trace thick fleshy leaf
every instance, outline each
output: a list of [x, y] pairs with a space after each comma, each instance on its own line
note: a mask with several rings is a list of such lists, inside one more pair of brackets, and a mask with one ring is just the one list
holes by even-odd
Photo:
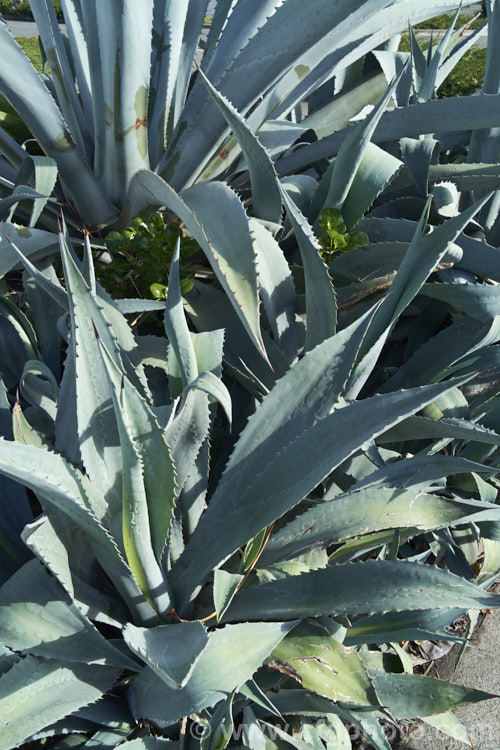
[[[45, 153], [57, 163], [58, 169], [69, 198], [78, 208], [86, 223], [91, 226], [109, 223], [116, 217], [116, 210], [87, 164], [80, 150], [70, 135], [65, 120], [55, 100], [37, 72], [9, 32], [3, 19], [0, 23], [0, 45], [1, 55], [4, 62], [0, 79], [0, 90], [12, 104], [19, 115], [28, 126], [44, 149]], [[23, 77], [24, 85], [21, 89], [18, 85], [19, 76]]]
[[167, 687], [159, 678], [152, 680], [150, 670], [143, 671], [134, 680], [129, 692], [129, 699], [133, 714], [137, 717], [147, 716], [162, 727], [174, 722], [182, 717], [216, 704], [230, 693], [248, 681], [286, 634], [293, 628], [296, 623], [283, 623], [247, 623], [224, 627], [211, 633], [204, 649], [195, 663], [189, 679], [182, 690]]
[[120, 672], [117, 668], [62, 662], [55, 660], [40, 660], [31, 656], [27, 656], [16, 664], [0, 678], [0, 741], [5, 750], [15, 748], [32, 735], [69, 714], [97, 700], [112, 687]]
[[100, 351], [96, 331], [106, 349], [117, 365], [122, 365], [116, 338], [103, 314], [101, 306], [84, 279], [64, 238], [61, 234], [60, 244], [68, 294], [72, 334], [69, 342], [70, 346], [69, 355], [76, 365], [78, 359], [78, 376], [75, 371], [77, 419], [80, 451], [86, 471], [91, 480], [106, 497], [112, 514], [121, 509], [121, 482], [122, 460], [117, 424], [113, 410], [109, 408], [112, 403], [112, 391]]
[[168, 535], [173, 512], [176, 493], [175, 470], [170, 451], [159, 426], [147, 404], [110, 357], [104, 346], [100, 346], [102, 359], [112, 391], [113, 405], [118, 427], [123, 462], [122, 479], [122, 530], [123, 544], [129, 565], [146, 599], [160, 614], [169, 612], [173, 604], [161, 565], [161, 559]]
[[382, 704], [398, 719], [411, 718], [439, 714], [450, 709], [489, 698], [497, 697], [486, 692], [469, 688], [442, 680], [413, 674], [388, 674], [374, 670], [370, 670], [374, 683], [376, 691]]
[[301, 212], [286, 191], [282, 188], [282, 197], [284, 205], [298, 244], [304, 269], [306, 304], [306, 351], [310, 350], [335, 333], [337, 321], [337, 308], [335, 291], [326, 266], [319, 253], [319, 245], [309, 224]]
[[233, 574], [223, 570], [216, 570], [214, 574], [214, 603], [217, 615], [217, 619], [220, 620], [225, 612], [244, 579], [244, 575], [238, 574]]
[[202, 391], [218, 401], [223, 408], [230, 426], [232, 421], [232, 411], [231, 398], [228, 390], [222, 381], [209, 371], [206, 371], [199, 374], [197, 378], [188, 386], [187, 390], [197, 389]]
[[241, 116], [228, 100], [220, 94], [200, 69], [199, 74], [202, 78], [210, 93], [223, 115], [238, 141], [246, 159], [252, 190], [253, 211], [257, 218], [271, 222], [280, 223], [281, 219], [281, 197], [276, 175], [270, 155], [260, 142], [258, 137], [253, 134]]
[[329, 631], [329, 621], [306, 621], [293, 630], [272, 652], [269, 667], [286, 673], [289, 669], [290, 676], [297, 680], [303, 687], [336, 702], [350, 703], [373, 706], [378, 703], [371, 679], [358, 653], [343, 646]]
[[[374, 438], [405, 417], [418, 410], [455, 385], [451, 380], [446, 385], [432, 386], [376, 397], [335, 409], [333, 413], [309, 425], [301, 425], [302, 432], [292, 437], [289, 433], [290, 424], [285, 423], [278, 431], [259, 443], [246, 458], [229, 463], [208, 507], [186, 549], [171, 574], [172, 585], [183, 600], [192, 594], [210, 573], [251, 537], [278, 518], [316, 487], [330, 472], [362, 446], [366, 441]], [[218, 544], [211, 543], [216, 528]], [[335, 439], [342, 434], [341, 442]]]
[[427, 284], [423, 286], [422, 293], [434, 299], [438, 299], [466, 313], [477, 320], [486, 321], [491, 321], [495, 316], [500, 315], [500, 289], [496, 286], [469, 283], [457, 285], [439, 283], [441, 284]]
[[367, 337], [363, 346], [365, 352], [377, 343], [389, 327], [415, 296], [435, 266], [445, 254], [449, 246], [457, 237], [484, 204], [486, 199], [483, 199], [457, 216], [434, 228], [432, 232], [424, 235], [424, 230], [426, 225], [430, 201], [427, 204], [412, 241], [388, 293], [374, 315]]
[[339, 150], [333, 165], [330, 177], [330, 184], [319, 213], [325, 207], [342, 209], [354, 180], [359, 170], [373, 134], [403, 72], [403, 68], [391, 84], [378, 104], [368, 116], [351, 131]]
[[371, 206], [380, 193], [384, 191], [402, 166], [402, 162], [394, 156], [374, 144], [370, 143], [367, 146], [342, 206], [342, 217], [348, 229], [352, 229]]
[[466, 610], [500, 606], [500, 596], [484, 592], [481, 588], [446, 571], [427, 565], [396, 560], [392, 561], [371, 561], [339, 565], [253, 587], [239, 593], [223, 619], [227, 622], [280, 616], [284, 619], [332, 614], [344, 614], [348, 615], [389, 612], [435, 608], [442, 609], [462, 608]]
[[100, 664], [122, 668], [134, 668], [134, 663], [112, 647], [90, 622], [81, 616], [59, 585], [36, 559], [24, 565], [0, 590], [0, 641], [8, 647], [16, 651], [49, 659], [59, 659], [64, 661]]
[[[491, 324], [480, 322], [469, 317], [455, 321], [423, 344], [388, 380], [380, 389], [382, 393], [402, 387], [410, 387], [422, 382], [428, 382], [439, 377], [441, 372], [447, 370], [451, 367], [453, 372], [457, 371], [463, 371], [460, 360], [474, 353], [487, 356], [491, 353], [491, 345], [497, 343], [500, 338], [500, 318], [496, 318]], [[478, 366], [476, 371], [482, 368]]]
[[481, 443], [500, 445], [500, 435], [477, 423], [462, 419], [447, 418], [433, 419], [422, 416], [412, 416], [400, 424], [389, 430], [384, 436], [380, 438], [380, 442], [391, 442], [403, 440], [442, 438], [474, 440]]
[[260, 289], [263, 304], [274, 339], [289, 362], [293, 362], [297, 355], [297, 341], [295, 325], [295, 311], [296, 297], [294, 285], [290, 269], [283, 252], [269, 230], [260, 221], [250, 218], [250, 225], [254, 240]]
[[189, 679], [196, 663], [208, 641], [208, 636], [205, 628], [201, 622], [193, 621], [161, 626], [151, 629], [139, 628], [128, 623], [123, 632], [125, 641], [132, 651], [136, 654], [171, 688], [180, 690], [185, 686]]
[[164, 323], [167, 336], [175, 354], [182, 377], [182, 384], [184, 388], [198, 376], [198, 369], [193, 345], [183, 309], [180, 284], [179, 266], [180, 256], [180, 236], [179, 234], [172, 262], [166, 299]]
[[445, 734], [473, 748], [473, 746], [466, 727], [460, 721], [456, 715], [455, 715], [452, 710], [432, 716], [422, 717], [422, 721], [434, 727]]
[[451, 500], [432, 494], [423, 493], [418, 488], [408, 491], [387, 487], [369, 487], [364, 490], [353, 491], [327, 502], [322, 503], [305, 512], [270, 538], [263, 562], [293, 556], [313, 546], [338, 543], [349, 538], [391, 528], [408, 528], [423, 531], [478, 520], [500, 520], [500, 508], [493, 503], [485, 504], [479, 501]]
[[[44, 564], [66, 591], [73, 603], [82, 615], [88, 619], [106, 623], [115, 627], [121, 627], [123, 622], [129, 619], [128, 611], [123, 601], [109, 595], [96, 587], [105, 587], [106, 581], [104, 572], [101, 573], [97, 560], [81, 530], [66, 515], [51, 513], [51, 521], [44, 515], [24, 528], [22, 538], [25, 544]], [[87, 581], [93, 581], [93, 586]]]
[[395, 613], [377, 614], [359, 618], [349, 627], [344, 641], [345, 645], [356, 646], [363, 644], [395, 642], [402, 640], [440, 640], [458, 643], [462, 643], [463, 639], [455, 635], [445, 628], [455, 622], [465, 614], [465, 610], [455, 609], [438, 610], [434, 609], [411, 611], [409, 610]]
[[[132, 217], [140, 214], [144, 208], [165, 206], [176, 214], [196, 240], [205, 253], [215, 273], [250, 337], [260, 352], [264, 352], [259, 325], [257, 273], [253, 245], [247, 218], [240, 200], [227, 185], [220, 183], [205, 183], [188, 189], [180, 196], [159, 176], [150, 172], [139, 171], [130, 182], [126, 210], [120, 220], [124, 226]], [[213, 210], [214, 204], [224, 213], [225, 220], [221, 223], [218, 213]]]
[[8, 441], [0, 440], [0, 472], [31, 489], [41, 498], [43, 504], [47, 503], [49, 508], [53, 505], [69, 517], [80, 527], [91, 543], [97, 558], [124, 598], [132, 612], [142, 621], [146, 622], [152, 618], [153, 612], [142, 596], [138, 587], [120, 554], [115, 542], [98, 519], [103, 517], [107, 507], [104, 499], [88, 479], [62, 457], [44, 449]]
[[429, 170], [434, 149], [438, 142], [431, 136], [420, 138], [400, 138], [400, 147], [403, 160], [421, 196], [426, 197], [428, 193], [428, 182]]
[[[495, 95], [463, 96], [451, 98], [446, 98], [415, 104], [383, 114], [372, 137], [373, 143], [380, 143], [405, 137], [416, 138], [424, 134], [429, 134], [495, 127], [498, 122], [500, 107], [500, 94]], [[351, 126], [300, 149], [278, 161], [276, 167], [280, 175], [293, 171], [327, 157], [334, 156], [355, 126]]]

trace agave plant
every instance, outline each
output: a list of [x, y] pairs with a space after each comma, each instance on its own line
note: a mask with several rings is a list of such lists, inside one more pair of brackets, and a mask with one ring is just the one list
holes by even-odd
[[[87, 747], [350, 747], [346, 723], [352, 724], [377, 748], [389, 748], [380, 722], [422, 718], [461, 740], [467, 735], [449, 709], [488, 695], [412, 673], [416, 661], [397, 644], [412, 639], [461, 640], [445, 628], [462, 616], [500, 603], [487, 589], [498, 573], [499, 507], [496, 502], [500, 431], [498, 402], [499, 330], [496, 249], [492, 245], [498, 166], [478, 165], [471, 145], [468, 163], [454, 162], [477, 128], [494, 128], [496, 58], [490, 46], [486, 95], [449, 103], [433, 99], [441, 78], [470, 42], [460, 43], [448, 60], [453, 29], [427, 58], [414, 40], [409, 54], [377, 48], [378, 72], [362, 73], [358, 62], [409, 24], [451, 7], [453, 3], [351, 3], [218, 2], [199, 71], [191, 71], [206, 3], [175, 4], [63, 3], [70, 41], [63, 42], [49, 8], [32, 1], [53, 79], [26, 73], [26, 91], [13, 85], [26, 61], [0, 23], [0, 49], [7, 51], [0, 85], [47, 154], [30, 156], [2, 132], [3, 229], [18, 246], [2, 240], [1, 273], [23, 266], [27, 304], [21, 310], [7, 293], [0, 298], [1, 444], [0, 731], [1, 746], [12, 749], [26, 740]], [[96, 279], [88, 233], [80, 263], [66, 234], [52, 234], [61, 199], [70, 205], [69, 234], [79, 225], [124, 227], [153, 208], [166, 208], [204, 252], [214, 273], [209, 283], [199, 277], [182, 300], [179, 275], [181, 238], [174, 253], [166, 302], [110, 299]], [[336, 217], [337, 248], [363, 231], [370, 244], [331, 254], [322, 260], [317, 239], [328, 216]], [[166, 337], [144, 335], [136, 315], [164, 308]], [[60, 243], [64, 286], [46, 256]], [[359, 123], [344, 125], [370, 102], [377, 104]], [[489, 26], [499, 23], [498, 3], [489, 1]], [[276, 50], [275, 38], [286, 28], [291, 45]], [[308, 98], [307, 118], [296, 106]]]
[[[500, 433], [479, 423], [463, 389], [481, 390], [481, 364], [496, 354], [499, 324], [464, 319], [460, 338], [439, 361], [430, 353], [420, 359], [420, 383], [361, 397], [396, 319], [413, 299], [452, 241], [480, 208], [480, 203], [424, 235], [425, 214], [387, 295], [345, 327], [308, 349], [269, 389], [255, 409], [255, 399], [226, 375], [221, 379], [224, 331], [190, 332], [184, 314], [179, 285], [179, 238], [165, 308], [165, 337], [134, 335], [120, 310], [96, 283], [88, 237], [81, 265], [62, 233], [59, 240], [66, 284], [62, 287], [49, 264], [38, 270], [17, 248], [11, 249], [24, 267], [33, 323], [7, 298], [3, 298], [3, 346], [16, 355], [9, 361], [2, 351], [2, 376], [11, 394], [20, 386], [9, 427], [9, 400], [4, 389], [0, 470], [5, 484], [14, 481], [20, 510], [15, 513], [7, 484], [1, 502], [16, 523], [1, 526], [12, 573], [0, 590], [0, 704], [2, 748], [67, 735], [54, 745], [148, 748], [154, 746], [224, 747], [351, 746], [345, 722], [352, 724], [377, 748], [389, 749], [380, 721], [421, 717], [459, 738], [465, 731], [448, 709], [488, 697], [486, 693], [413, 674], [414, 660], [396, 644], [413, 638], [458, 639], [444, 628], [465, 613], [500, 605], [500, 598], [485, 591], [496, 572], [496, 529], [500, 520], [495, 480]], [[491, 543], [479, 586], [471, 573], [462, 530], [480, 528]], [[29, 504], [20, 484], [35, 494], [41, 514], [30, 522]], [[66, 352], [62, 377], [53, 332], [56, 325]], [[286, 197], [297, 235], [305, 248], [306, 233]], [[402, 367], [400, 379], [415, 371]]]
[[[76, 237], [79, 226], [122, 229], [152, 209], [167, 207], [171, 219], [182, 221], [204, 252], [217, 283], [228, 297], [210, 324], [206, 308], [214, 309], [214, 298], [206, 302], [203, 326], [221, 327], [235, 313], [234, 331], [242, 324], [252, 343], [254, 364], [231, 344], [224, 351], [234, 369], [242, 359], [267, 388], [298, 353], [294, 343], [269, 328], [259, 309], [259, 299], [269, 306], [269, 269], [279, 263], [282, 275], [287, 273], [276, 247], [261, 228], [262, 223], [277, 236], [289, 196], [318, 233], [322, 209], [339, 211], [349, 233], [377, 199], [378, 204], [364, 230], [372, 243], [406, 241], [416, 227], [380, 222], [379, 217], [420, 217], [431, 186], [442, 181], [467, 186], [462, 203], [495, 187], [498, 169], [494, 159], [497, 64], [493, 42], [499, 3], [489, 1], [490, 48], [483, 96], [443, 101], [434, 99], [437, 87], [486, 26], [464, 41], [452, 27], [436, 49], [425, 56], [413, 37], [411, 53], [394, 52], [399, 33], [410, 24], [453, 7], [453, 1], [381, 4], [375, 0], [303, 7], [296, 1], [258, 3], [218, 2], [198, 70], [192, 71], [207, 2], [134, 4], [62, 3], [69, 36], [64, 42], [50, 3], [35, 0], [32, 5], [51, 74], [38, 75], [4, 26], [0, 23], [0, 48], [4, 62], [0, 76], [0, 90], [36, 139], [42, 154], [30, 155], [4, 131], [0, 131], [3, 200], [0, 204], [1, 229], [33, 260], [55, 252], [58, 202], [66, 202], [70, 232]], [[288, 260], [303, 267], [307, 291], [319, 280], [322, 291], [306, 295], [311, 321], [307, 344], [317, 343], [334, 332], [335, 309], [328, 277], [305, 238], [294, 251], [283, 238]], [[476, 145], [488, 141], [488, 154], [471, 147], [468, 165], [441, 162], [457, 129]], [[496, 198], [485, 207], [481, 219], [488, 241], [495, 236]], [[17, 261], [7, 242], [1, 238], [0, 273], [5, 275]], [[490, 251], [484, 241], [467, 253], [479, 270]], [[377, 106], [360, 124], [348, 125], [352, 119], [381, 99]], [[290, 41], [277, 52], [273, 40], [286, 31]], [[25, 87], [17, 86], [21, 70]]]
[[[12, 218], [14, 206], [19, 221], [54, 229], [54, 204], [41, 202], [55, 191], [54, 197], [67, 202], [78, 220], [88, 227], [126, 226], [130, 217], [129, 205], [140, 193], [145, 204], [152, 196], [140, 180], [132, 181], [137, 172], [150, 169], [180, 193], [196, 183], [205, 183], [197, 209], [201, 223], [216, 199], [223, 211], [234, 211], [232, 194], [228, 190], [213, 192], [211, 182], [218, 178], [237, 187], [248, 184], [248, 173], [253, 190], [252, 214], [269, 222], [280, 222], [280, 201], [276, 191], [262, 190], [259, 162], [241, 162], [241, 144], [230, 136], [231, 127], [212, 97], [202, 74], [244, 117], [272, 157], [281, 177], [335, 155], [350, 118], [381, 96], [386, 86], [383, 73], [362, 75], [363, 61], [374, 49], [385, 73], [391, 76], [401, 65], [403, 54], [392, 52], [394, 38], [410, 24], [454, 7], [453, 0], [380, 4], [379, 0], [326, 4], [320, 1], [306, 9], [296, 0], [256, 3], [218, 2], [207, 39], [201, 41], [203, 52], [200, 71], [192, 72], [207, 7], [207, 1], [141, 3], [82, 3], [71, 0], [61, 3], [69, 36], [63, 39], [50, 1], [34, 0], [31, 5], [51, 73], [39, 76], [1, 22], [0, 47], [3, 61], [0, 90], [37, 141], [45, 159], [34, 170], [30, 158], [19, 179], [16, 174], [27, 153], [2, 129], [0, 142], [5, 218]], [[386, 140], [407, 136], [419, 110], [408, 111], [409, 68], [398, 88], [397, 105], [404, 110], [402, 127], [389, 129]], [[414, 51], [414, 75], [418, 75], [420, 103], [432, 94], [438, 63], [444, 60], [444, 49], [434, 56], [428, 75], [422, 75], [422, 55]], [[13, 237], [29, 253], [53, 251], [54, 240], [40, 229], [25, 237]], [[372, 199], [392, 175], [397, 163], [386, 158], [371, 188]], [[443, 116], [439, 106], [433, 108], [443, 130], [455, 128], [459, 109], [456, 101]], [[442, 79], [474, 39], [462, 44], [445, 61], [438, 74]], [[465, 128], [488, 127], [486, 108], [474, 102], [478, 115]], [[293, 180], [294, 190], [304, 198], [311, 194], [310, 180]], [[35, 201], [38, 211], [27, 213], [21, 199]], [[274, 39], [287, 33], [287, 44], [277, 52]], [[307, 100], [310, 114], [303, 120], [301, 104]], [[3, 244], [3, 253], [12, 263], [12, 256]], [[8, 192], [14, 186], [19, 200]]]

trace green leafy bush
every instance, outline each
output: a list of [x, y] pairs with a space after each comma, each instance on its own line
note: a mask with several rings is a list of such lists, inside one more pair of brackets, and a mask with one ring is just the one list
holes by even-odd
[[[11, 19], [21, 18], [24, 19], [33, 19], [33, 16], [30, 4], [28, 0], [0, 0], [0, 13], [4, 18]], [[61, 0], [52, 0], [52, 4], [59, 20], [64, 20], [64, 19], [61, 7]]]
[[[100, 265], [98, 271], [99, 280], [111, 295], [116, 298], [135, 296], [164, 299], [166, 295], [168, 278], [178, 236], [182, 230], [177, 222], [165, 222], [161, 212], [153, 212], [146, 220], [136, 216], [130, 226], [120, 233], [115, 231], [108, 234], [106, 238], [106, 246], [111, 256], [111, 262]], [[199, 250], [198, 244], [189, 237], [183, 237], [181, 244], [182, 258], [187, 258]], [[181, 264], [181, 291], [186, 294], [193, 286], [190, 270]]]
[[357, 247], [368, 244], [369, 240], [367, 233], [354, 231], [348, 232], [339, 209], [334, 209], [326, 208], [321, 213], [318, 220], [320, 229], [324, 232], [324, 236], [318, 238], [322, 249], [322, 256], [329, 264], [333, 259], [336, 252], [346, 252]]

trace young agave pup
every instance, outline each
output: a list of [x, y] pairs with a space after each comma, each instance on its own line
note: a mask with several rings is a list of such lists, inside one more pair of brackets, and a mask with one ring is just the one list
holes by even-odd
[[[259, 741], [273, 744], [350, 741], [345, 722], [353, 725], [377, 748], [389, 748], [380, 720], [427, 717], [447, 731], [458, 731], [449, 709], [490, 695], [412, 673], [413, 658], [395, 644], [406, 639], [457, 639], [444, 628], [467, 611], [500, 606], [500, 598], [466, 577], [432, 564], [441, 539], [452, 545], [454, 526], [494, 527], [500, 519], [490, 480], [496, 469], [460, 455], [434, 453], [445, 438], [485, 446], [491, 456], [500, 442], [500, 435], [470, 420], [413, 416], [432, 403], [443, 407], [474, 374], [470, 372], [430, 384], [358, 398], [398, 308], [395, 302], [415, 295], [416, 270], [410, 265], [445, 251], [439, 246], [476, 208], [417, 240], [386, 299], [297, 359], [258, 402], [228, 375], [221, 379], [224, 331], [190, 332], [185, 318], [179, 284], [179, 243], [174, 256], [165, 309], [166, 338], [135, 335], [122, 313], [131, 303], [114, 303], [95, 282], [88, 238], [81, 264], [62, 233], [60, 239], [65, 286], [17, 253], [26, 270], [32, 308], [45, 301], [46, 319], [34, 321], [39, 336], [50, 321], [65, 339], [65, 369], [59, 380], [42, 358], [38, 338], [24, 314], [5, 301], [5, 347], [26, 341], [20, 383], [22, 401], [14, 404], [12, 428], [8, 425], [9, 404], [5, 391], [2, 402], [4, 438], [0, 441], [3, 509], [9, 508], [13, 479], [21, 508], [28, 503], [20, 484], [34, 492], [43, 512], [22, 531], [22, 543], [6, 524], [4, 548], [14, 570], [0, 588], [0, 740], [6, 750], [28, 741], [63, 735], [75, 745], [138, 748], [158, 746], [253, 747]], [[431, 436], [431, 450], [412, 456], [377, 444], [396, 429]], [[461, 489], [464, 476], [473, 477], [482, 499], [469, 499]]]

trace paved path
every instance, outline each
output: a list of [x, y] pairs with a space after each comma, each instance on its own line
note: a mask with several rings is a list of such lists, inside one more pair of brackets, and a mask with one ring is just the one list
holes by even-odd
[[[7, 26], [11, 33], [16, 37], [31, 37], [38, 36], [38, 32], [36, 24], [33, 22], [29, 21], [7, 20]], [[61, 24], [60, 27], [63, 32], [66, 33], [66, 28], [64, 24]]]
[[[485, 616], [472, 638], [472, 646], [467, 649], [456, 671], [455, 666], [457, 651], [455, 647], [441, 660], [437, 662], [437, 668], [441, 678], [498, 695], [500, 694], [500, 610], [496, 610]], [[458, 718], [467, 728], [474, 750], [500, 750], [500, 697], [465, 706], [455, 711]], [[418, 722], [406, 741], [400, 744], [396, 750], [465, 750], [466, 745], [445, 735], [427, 724]], [[500, 594], [500, 585], [496, 584], [495, 591]]]

